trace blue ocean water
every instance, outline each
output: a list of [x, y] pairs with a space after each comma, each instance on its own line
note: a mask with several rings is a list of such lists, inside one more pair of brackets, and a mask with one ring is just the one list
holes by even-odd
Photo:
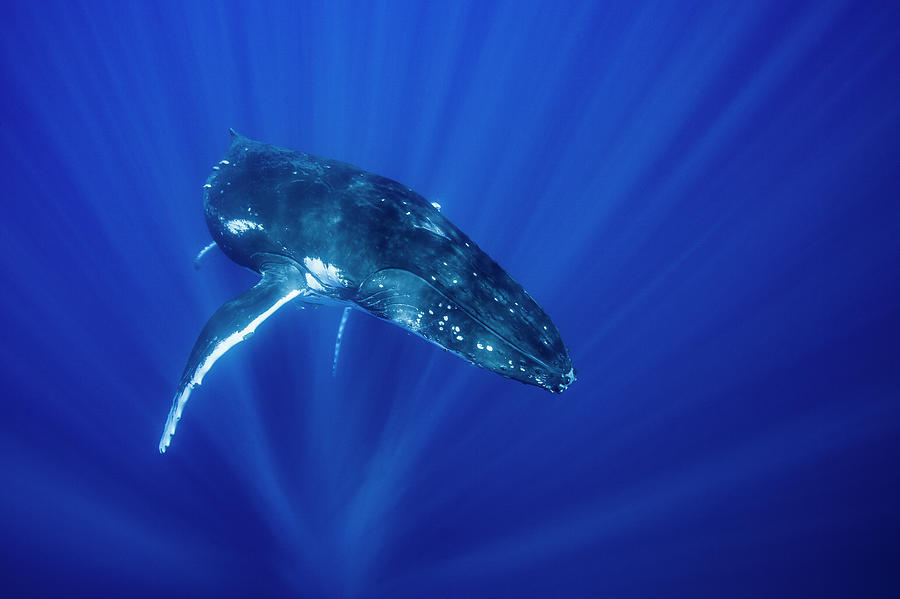
[[[899, 596], [900, 484], [900, 6], [895, 2], [520, 2], [21, 2], [5, 5], [0, 23], [0, 159], [4, 188], [0, 241], [3, 417], [0, 421], [0, 595], [17, 596], [414, 597], [698, 597]], [[523, 284], [557, 324], [578, 368], [579, 380], [560, 397], [482, 371], [396, 327], [355, 312], [348, 321], [336, 378], [330, 368], [340, 309], [282, 310], [219, 362], [192, 398], [170, 452], [160, 456], [156, 446], [180, 374], [197, 333], [217, 306], [254, 284], [257, 276], [213, 252], [197, 272], [191, 260], [210, 240], [202, 214], [201, 186], [227, 146], [229, 126], [254, 139], [341, 160], [406, 183], [430, 200]]]

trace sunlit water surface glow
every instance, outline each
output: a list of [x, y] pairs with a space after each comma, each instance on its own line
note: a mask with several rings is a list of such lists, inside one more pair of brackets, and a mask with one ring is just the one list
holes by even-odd
[[[897, 342], [900, 325], [900, 15], [894, 2], [605, 3], [90, 2], [11, 3], [0, 20], [0, 164], [5, 188], [0, 243], [3, 417], [1, 426], [0, 594], [127, 596], [616, 597], [897, 596], [900, 411]], [[342, 309], [281, 310], [219, 361], [195, 393], [166, 456], [156, 444], [195, 335], [217, 307], [257, 281], [213, 249], [196, 272], [191, 261], [209, 241], [201, 209], [201, 186], [227, 146], [229, 126], [255, 139], [342, 160], [398, 180], [423, 194], [517, 278], [553, 318], [571, 351], [580, 379], [560, 397], [482, 371], [396, 327], [355, 312], [348, 318], [334, 378], [333, 347]]]

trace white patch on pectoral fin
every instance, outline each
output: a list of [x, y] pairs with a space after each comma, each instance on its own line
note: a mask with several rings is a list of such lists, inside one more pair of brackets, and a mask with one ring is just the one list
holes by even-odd
[[202, 384], [203, 379], [217, 360], [233, 347], [250, 336], [262, 322], [300, 294], [303, 284], [300, 274], [294, 266], [277, 264], [264, 271], [262, 279], [256, 286], [221, 306], [207, 322], [192, 350], [177, 391], [159, 445], [159, 452], [164, 453], [169, 446], [192, 390]]

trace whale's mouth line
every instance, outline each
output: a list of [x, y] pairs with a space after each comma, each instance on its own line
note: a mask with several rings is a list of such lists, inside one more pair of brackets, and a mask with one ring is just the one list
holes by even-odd
[[[418, 278], [434, 291], [449, 302], [456, 304], [458, 309], [462, 310], [466, 315], [509, 345], [523, 355], [527, 357], [543, 367], [549, 372], [557, 373], [557, 369], [550, 366], [540, 359], [522, 348], [517, 344], [475, 315], [463, 305], [449, 297], [442, 291], [431, 284], [424, 278], [413, 272], [401, 267], [388, 266], [376, 270], [363, 280], [359, 286], [360, 288], [369, 280], [382, 271], [393, 270], [398, 270], [410, 273]], [[561, 378], [566, 378], [566, 374], [560, 374]]]

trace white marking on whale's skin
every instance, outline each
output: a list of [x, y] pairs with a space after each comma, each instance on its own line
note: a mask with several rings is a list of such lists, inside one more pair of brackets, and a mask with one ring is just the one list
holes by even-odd
[[[340, 269], [332, 264], [326, 264], [319, 258], [315, 258], [307, 256], [303, 258], [304, 265], [310, 272], [317, 281], [317, 285], [310, 284], [310, 287], [320, 291], [324, 290], [324, 286], [334, 288], [346, 286], [346, 283], [342, 277]], [[306, 278], [308, 283], [311, 277], [307, 274]]]
[[443, 238], [450, 240], [450, 238], [445, 234], [443, 230], [438, 227], [431, 222], [427, 220], [422, 221], [414, 224], [415, 227], [427, 230]]
[[178, 421], [181, 419], [184, 407], [188, 400], [192, 391], [195, 387], [200, 386], [205, 375], [212, 367], [216, 361], [237, 344], [243, 341], [256, 330], [258, 326], [282, 306], [296, 297], [302, 292], [295, 288], [278, 300], [270, 307], [251, 321], [246, 327], [233, 333], [218, 343], [197, 369], [187, 384], [176, 397], [166, 422], [163, 434], [159, 444], [159, 453], [165, 453], [175, 433]]
[[263, 231], [264, 227], [260, 224], [246, 219], [236, 219], [225, 222], [225, 226], [232, 234], [239, 234], [251, 230], [256, 230]]
[[441, 206], [439, 203], [435, 202], [431, 202], [431, 204], [435, 209], [439, 211], [441, 210]]
[[309, 273], [305, 273], [305, 279], [309, 287], [314, 290], [319, 291], [325, 291], [325, 289], [316, 279], [313, 275]]

